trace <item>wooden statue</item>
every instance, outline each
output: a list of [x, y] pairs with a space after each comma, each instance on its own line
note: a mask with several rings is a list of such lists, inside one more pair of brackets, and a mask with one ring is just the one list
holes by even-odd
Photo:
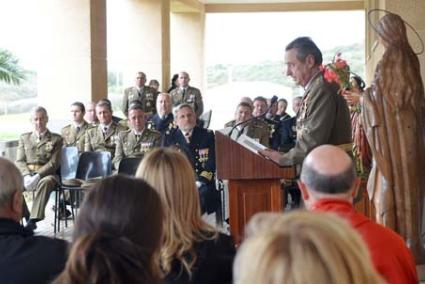
[[425, 186], [425, 149], [424, 145], [425, 129], [425, 103], [424, 90], [418, 58], [409, 44], [406, 33], [406, 25], [400, 16], [388, 12], [374, 27], [385, 50], [383, 56], [376, 69], [372, 86], [365, 91], [362, 102], [362, 119], [368, 141], [372, 151], [374, 161], [368, 182], [368, 192], [376, 208], [376, 220], [381, 224], [394, 230], [402, 236], [414, 255], [417, 263], [423, 263], [423, 250], [421, 236], [422, 210]]

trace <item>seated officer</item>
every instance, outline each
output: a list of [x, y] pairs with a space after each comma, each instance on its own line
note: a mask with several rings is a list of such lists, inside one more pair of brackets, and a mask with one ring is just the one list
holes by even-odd
[[256, 140], [260, 143], [267, 147], [269, 146], [269, 131], [267, 123], [262, 120], [258, 119], [251, 119], [253, 110], [252, 106], [246, 102], [240, 102], [236, 109], [235, 116], [235, 120], [229, 122], [225, 124], [225, 127], [229, 127], [233, 128], [236, 124], [241, 124], [232, 130], [228, 131], [232, 131], [231, 136], [234, 140], [241, 136], [240, 135], [244, 134]]
[[75, 102], [71, 105], [72, 123], [62, 128], [61, 133], [64, 140], [64, 147], [68, 147], [73, 146], [77, 147], [79, 152], [80, 153], [84, 151], [84, 139], [86, 130], [89, 128], [89, 124], [84, 120], [85, 110], [84, 104], [80, 102]]
[[114, 158], [117, 139], [119, 132], [127, 129], [112, 120], [112, 109], [110, 104], [104, 101], [99, 101], [96, 106], [96, 113], [99, 120], [99, 125], [91, 128], [86, 131], [85, 140], [85, 144], [84, 151], [107, 151], [111, 153], [111, 157]]
[[269, 130], [269, 144], [267, 145], [273, 145], [273, 141], [277, 138], [275, 138], [275, 133], [277, 129], [278, 125], [278, 123], [276, 120], [270, 119], [264, 117], [266, 112], [267, 112], [268, 106], [267, 100], [263, 97], [259, 96], [253, 99], [253, 116], [258, 118], [265, 122]]
[[161, 135], [159, 132], [145, 128], [145, 114], [141, 104], [137, 103], [133, 103], [129, 109], [128, 116], [129, 124], [131, 128], [128, 130], [118, 133], [118, 137], [116, 144], [115, 156], [113, 162], [117, 170], [122, 159], [126, 157], [141, 157], [152, 148], [161, 146]]
[[151, 124], [151, 128], [157, 130], [163, 135], [171, 130], [173, 126], [174, 117], [172, 113], [172, 103], [171, 96], [166, 93], [162, 93], [157, 96], [156, 105], [157, 113], [152, 117]]
[[32, 132], [25, 133], [20, 136], [17, 152], [16, 164], [24, 177], [24, 182], [25, 188], [36, 192], [31, 212], [30, 219], [27, 225], [29, 229], [36, 229], [36, 223], [44, 218], [45, 207], [48, 201], [51, 191], [58, 185], [58, 179], [55, 174], [60, 164], [61, 149], [63, 144], [63, 139], [59, 134], [51, 133], [47, 128], [48, 117], [46, 109], [42, 107], [37, 107], [32, 110], [31, 118], [34, 128]]
[[163, 146], [174, 146], [184, 153], [194, 168], [197, 180], [197, 184], [200, 195], [201, 207], [202, 213], [206, 212], [209, 214], [215, 212], [219, 204], [219, 194], [215, 187], [215, 139], [213, 131], [196, 126], [196, 115], [190, 104], [180, 104], [174, 111], [175, 122], [178, 127], [173, 128], [168, 135], [163, 138]]

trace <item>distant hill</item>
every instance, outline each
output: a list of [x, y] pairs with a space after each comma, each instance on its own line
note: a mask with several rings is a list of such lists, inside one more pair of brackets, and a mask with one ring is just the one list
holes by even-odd
[[[283, 75], [283, 59], [282, 57], [282, 61], [266, 61], [256, 65], [240, 65], [220, 64], [212, 66], [207, 66], [207, 87], [211, 88], [225, 84], [229, 82], [239, 82], [262, 81], [279, 84], [293, 88], [295, 87], [292, 78]], [[323, 51], [324, 64], [326, 64], [332, 61], [336, 53], [340, 52], [343, 59], [347, 60], [352, 72], [364, 77], [365, 71], [365, 63], [364, 42], [347, 46], [339, 46], [332, 49]]]

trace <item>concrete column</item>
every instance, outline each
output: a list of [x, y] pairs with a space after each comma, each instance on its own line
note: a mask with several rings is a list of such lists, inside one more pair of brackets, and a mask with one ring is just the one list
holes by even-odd
[[198, 11], [171, 13], [171, 73], [177, 73], [181, 71], [186, 71], [190, 74], [191, 80], [190, 85], [194, 86], [203, 90], [204, 82], [204, 78], [203, 74], [204, 70], [204, 41], [205, 19], [205, 10], [203, 6], [200, 6]]
[[160, 82], [161, 88], [167, 90], [170, 79], [170, 19], [170, 0], [125, 0], [125, 1], [110, 2], [116, 9], [112, 8], [108, 13], [108, 29], [111, 29], [111, 37], [109, 40], [116, 48], [108, 57], [112, 68], [124, 73], [123, 81], [125, 86], [132, 86], [134, 83], [136, 72], [141, 71], [145, 72], [147, 76], [147, 80], [156, 79]]
[[69, 118], [69, 105], [74, 101], [89, 101], [107, 97], [106, 26], [106, 0], [89, 0], [67, 1], [43, 0], [39, 2], [39, 15], [44, 19], [40, 25], [40, 40], [37, 44], [42, 62], [38, 68], [38, 92], [39, 104], [46, 106], [51, 118]]

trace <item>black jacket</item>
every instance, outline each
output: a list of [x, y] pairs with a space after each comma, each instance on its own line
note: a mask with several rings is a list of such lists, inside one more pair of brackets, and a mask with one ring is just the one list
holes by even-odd
[[9, 219], [0, 219], [0, 282], [3, 284], [25, 284], [50, 283], [64, 268], [66, 262], [67, 252], [67, 242], [59, 239], [53, 239], [42, 236], [34, 236], [32, 231], [26, 229], [18, 223]]
[[220, 233], [217, 239], [204, 241], [196, 244], [195, 247], [197, 259], [192, 270], [191, 280], [179, 261], [174, 261], [171, 272], [165, 277], [164, 282], [166, 284], [228, 284], [232, 283], [232, 266], [236, 251], [233, 241], [231, 237]]

